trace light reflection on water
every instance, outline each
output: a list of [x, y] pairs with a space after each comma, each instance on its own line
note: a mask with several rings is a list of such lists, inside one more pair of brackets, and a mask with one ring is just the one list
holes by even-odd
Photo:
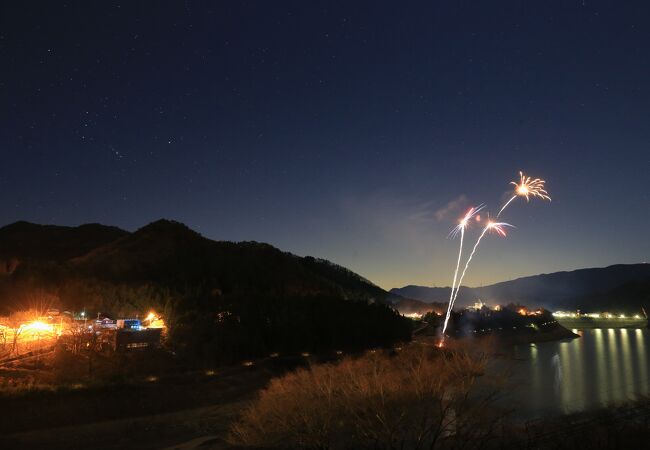
[[649, 362], [646, 351], [650, 342], [650, 329], [586, 329], [577, 331], [582, 337], [570, 340], [516, 346], [514, 350], [515, 359], [512, 369], [512, 388], [507, 398], [515, 401], [518, 412], [527, 417], [537, 417], [542, 415], [574, 412], [621, 403], [643, 396], [650, 395]]

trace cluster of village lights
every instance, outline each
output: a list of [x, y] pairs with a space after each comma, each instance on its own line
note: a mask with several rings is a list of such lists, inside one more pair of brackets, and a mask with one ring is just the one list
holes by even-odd
[[[47, 319], [40, 317], [35, 317], [33, 320], [27, 321], [16, 326], [0, 325], [0, 329], [4, 334], [5, 338], [13, 339], [18, 337], [20, 340], [33, 341], [41, 340], [43, 338], [52, 338], [61, 336], [67, 328], [65, 323], [62, 321], [55, 323], [50, 320], [48, 324]], [[150, 311], [143, 321], [147, 325], [142, 328], [165, 328], [165, 323], [162, 317], [154, 311]], [[87, 320], [85, 312], [81, 312], [80, 317], [85, 321]]]
[[557, 318], [581, 318], [606, 319], [624, 319], [645, 320], [645, 318], [638, 314], [632, 316], [628, 316], [624, 314], [612, 314], [607, 312], [601, 313], [588, 313], [570, 312], [558, 311], [553, 313], [553, 316]]

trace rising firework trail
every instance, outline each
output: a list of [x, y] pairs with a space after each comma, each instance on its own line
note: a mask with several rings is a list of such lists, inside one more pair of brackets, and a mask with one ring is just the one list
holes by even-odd
[[551, 201], [551, 198], [545, 189], [545, 180], [537, 178], [533, 179], [531, 177], [524, 175], [522, 171], [520, 171], [520, 182], [510, 182], [510, 184], [515, 186], [514, 194], [503, 206], [497, 215], [497, 219], [510, 203], [518, 197], [525, 197], [528, 202], [531, 196], [541, 198], [541, 199]]
[[460, 241], [458, 257], [453, 279], [447, 313], [446, 312], [445, 324], [448, 322], [452, 307], [452, 300], [454, 296], [454, 290], [456, 283], [459, 268], [462, 255], [463, 245], [465, 229], [468, 227], [470, 220], [474, 218], [486, 205], [482, 204], [475, 207], [470, 208], [465, 215], [459, 222], [457, 226], [450, 232], [450, 237], [454, 238], [460, 234]]
[[476, 242], [469, 256], [462, 273], [458, 281], [457, 287], [449, 303], [447, 315], [443, 324], [442, 339], [444, 339], [444, 334], [446, 330], [451, 312], [459, 291], [463, 279], [467, 271], [471, 261], [483, 237], [488, 231], [492, 231], [503, 237], [507, 236], [506, 227], [514, 227], [506, 222], [495, 222], [488, 219], [488, 221], [482, 232]]

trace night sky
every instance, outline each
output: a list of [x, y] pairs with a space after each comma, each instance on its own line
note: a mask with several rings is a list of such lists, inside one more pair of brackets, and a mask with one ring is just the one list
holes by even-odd
[[543, 272], [647, 261], [649, 252], [650, 98], [650, 4], [646, 1], [552, 1], [292, 2], [263, 0], [218, 2], [3, 2], [0, 8], [0, 225], [19, 220], [67, 225], [98, 222], [133, 230], [161, 217], [181, 221], [211, 239], [264, 241], [297, 254], [324, 257], [360, 273], [385, 288], [409, 284], [450, 285], [457, 243], [446, 236], [465, 207], [485, 201], [495, 213], [520, 170], [546, 179], [553, 202], [517, 200], [502, 218], [516, 226], [507, 238], [487, 237], [464, 284], [477, 285]]

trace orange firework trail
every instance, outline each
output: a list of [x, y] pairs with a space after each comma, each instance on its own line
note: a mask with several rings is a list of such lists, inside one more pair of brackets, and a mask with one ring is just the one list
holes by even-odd
[[471, 261], [483, 237], [488, 231], [492, 231], [503, 237], [507, 236], [506, 227], [513, 227], [513, 225], [503, 222], [494, 222], [488, 219], [488, 221], [482, 232], [476, 242], [469, 256], [459, 280], [454, 294], [453, 287], [452, 290], [452, 297], [450, 300], [446, 317], [443, 326], [442, 335], [442, 339], [444, 339], [444, 334], [446, 330], [452, 309], [455, 302], [463, 279], [467, 271]]
[[528, 202], [531, 196], [541, 198], [541, 199], [551, 201], [551, 198], [545, 189], [545, 180], [537, 178], [533, 179], [531, 177], [524, 175], [522, 171], [520, 171], [520, 182], [510, 182], [510, 184], [515, 186], [514, 194], [503, 206], [497, 215], [497, 219], [501, 214], [512, 201], [518, 197], [525, 197]]
[[450, 235], [453, 239], [460, 233], [460, 242], [457, 263], [454, 274], [448, 307], [445, 320], [445, 324], [448, 322], [451, 312], [453, 304], [452, 300], [454, 296], [454, 289], [455, 287], [462, 254], [464, 235], [465, 230], [468, 226], [471, 219], [475, 217], [486, 205], [482, 204], [475, 207], [470, 208], [465, 215], [459, 222], [457, 226], [451, 231]]

